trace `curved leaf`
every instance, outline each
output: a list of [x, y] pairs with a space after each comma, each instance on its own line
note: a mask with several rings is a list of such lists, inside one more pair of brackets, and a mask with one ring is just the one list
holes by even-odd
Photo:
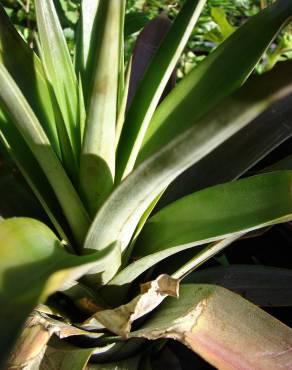
[[181, 285], [179, 300], [168, 298], [152, 316], [142, 328], [130, 334], [130, 337], [140, 337], [152, 340], [160, 338], [172, 338], [186, 345], [215, 367], [222, 370], [241, 369], [267, 370], [284, 369], [289, 370], [291, 365], [292, 330], [265, 312], [239, 296], [221, 287], [210, 285], [190, 285]]
[[284, 0], [279, 0], [249, 20], [235, 32], [189, 74], [177, 86], [158, 108], [155, 113], [146, 134], [138, 161], [140, 163], [165, 145], [172, 139], [192, 126], [211, 109], [224, 98], [241, 86], [250, 74], [266, 49], [282, 27], [292, 16], [292, 4]]
[[154, 55], [152, 61], [146, 71], [134, 97], [126, 117], [123, 127], [117, 151], [117, 181], [121, 179], [131, 172], [142, 143], [147, 127], [173, 71], [206, 2], [206, 0], [187, 0], [184, 6], [165, 37], [156, 53]]
[[197, 245], [228, 237], [232, 234], [247, 231], [292, 219], [292, 199], [291, 195], [292, 171], [279, 171], [252, 177], [208, 188], [182, 198], [162, 209], [147, 221], [137, 241], [133, 252], [135, 256], [143, 256], [181, 245]]
[[[200, 265], [202, 257], [206, 258], [221, 250], [244, 233], [269, 225], [292, 219], [292, 200], [291, 195], [292, 171], [281, 171], [248, 178], [209, 188], [185, 197], [164, 208], [148, 220], [136, 242], [132, 255], [137, 261], [133, 262], [117, 274], [102, 291], [106, 297], [115, 296], [115, 292], [123, 286], [123, 292], [119, 291], [119, 296], [115, 301], [123, 296], [124, 291], [130, 283], [148, 269], [162, 260], [181, 251], [216, 240], [225, 239], [216, 246], [209, 246], [202, 251], [203, 255], [199, 254], [193, 258], [193, 264]], [[179, 278], [185, 276], [176, 272], [172, 277]]]
[[[263, 158], [269, 154], [281, 144], [291, 137], [292, 133], [292, 95], [290, 95], [274, 104], [258, 117], [248, 126], [241, 130], [196, 164], [190, 168], [181, 175], [169, 186], [158, 204], [158, 209], [186, 195], [207, 187], [234, 180], [241, 176]], [[288, 62], [282, 66], [289, 74], [292, 69], [292, 63]], [[269, 75], [272, 79], [274, 71]], [[282, 169], [291, 169], [283, 167]]]
[[16, 84], [4, 66], [0, 63], [0, 101], [5, 110], [8, 114], [16, 128], [20, 133], [44, 172], [54, 190], [70, 226], [79, 247], [81, 246], [89, 225], [89, 219], [87, 214], [79, 197], [55, 153], [52, 148], [48, 139], [37, 118]]
[[0, 7], [0, 63], [3, 63], [22, 91], [44, 128], [56, 152], [60, 155], [60, 150], [54, 108], [51, 97], [51, 93], [45, 75], [43, 68], [39, 59], [35, 53], [31, 50], [18, 33], [11, 23], [1, 4]]
[[41, 369], [44, 370], [68, 369], [75, 370], [83, 370], [87, 369], [87, 364], [94, 349], [90, 348], [78, 348], [64, 342], [57, 342], [56, 346], [49, 345], [47, 349], [41, 362]]
[[104, 260], [111, 248], [102, 253], [96, 253], [80, 257], [68, 253], [58, 239], [48, 227], [36, 220], [23, 218], [16, 218], [0, 221], [0, 323], [1, 327], [0, 340], [1, 351], [0, 362], [5, 361], [11, 346], [14, 342], [26, 318], [38, 302], [43, 302], [48, 296], [64, 286], [64, 283], [74, 280], [91, 268], [93, 263], [98, 271], [104, 269]]
[[277, 78], [273, 79], [263, 76], [254, 79], [245, 85], [238, 93], [227, 99], [205, 117], [193, 128], [186, 132], [139, 166], [111, 195], [97, 214], [92, 224], [86, 239], [85, 248], [94, 248], [101, 249], [115, 241], [120, 241], [122, 252], [126, 249], [142, 216], [153, 200], [180, 174], [187, 168], [196, 163], [255, 118], [274, 102], [291, 93], [292, 87], [286, 74], [282, 75], [280, 68], [277, 72]]

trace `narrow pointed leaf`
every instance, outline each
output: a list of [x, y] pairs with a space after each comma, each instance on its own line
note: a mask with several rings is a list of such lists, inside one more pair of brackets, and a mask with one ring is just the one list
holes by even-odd
[[53, 0], [35, 0], [36, 14], [38, 29], [42, 51], [43, 62], [50, 81], [54, 90], [66, 127], [75, 156], [77, 161], [80, 150], [80, 136], [78, 98], [77, 80], [74, 69], [64, 35], [54, 5]]
[[[139, 163], [161, 148], [172, 139], [192, 126], [205, 114], [224, 98], [241, 86], [250, 74], [264, 52], [283, 25], [287, 23], [292, 15], [292, 4], [284, 0], [279, 0], [272, 5], [250, 19], [234, 33], [190, 73], [182, 81], [163, 102], [158, 108], [147, 131], [139, 158]], [[240, 61], [235, 64], [235, 60]]]
[[132, 102], [123, 127], [117, 154], [118, 161], [117, 166], [117, 179], [121, 179], [131, 172], [141, 146], [143, 139], [151, 118], [156, 108], [173, 71], [206, 2], [205, 0], [193, 1], [195, 0], [188, 0], [179, 14], [173, 25], [165, 37], [160, 47], [154, 56], [151, 63], [146, 71]]
[[101, 0], [98, 10], [96, 25], [96, 34], [94, 49], [95, 53], [94, 58], [94, 66], [88, 99], [84, 99], [87, 105], [87, 119], [81, 158], [80, 179], [80, 185], [83, 195], [91, 214], [95, 214], [97, 209], [108, 195], [113, 185], [115, 173], [115, 131], [117, 112], [118, 91], [121, 45], [120, 46], [121, 34], [121, 28], [116, 26], [122, 22], [124, 11], [125, 1], [107, 0]]
[[30, 149], [42, 168], [55, 192], [74, 235], [80, 248], [83, 241], [89, 225], [89, 220], [86, 212], [84, 209], [80, 199], [56, 155], [52, 148], [48, 139], [40, 124], [21, 92], [3, 65], [0, 64], [0, 83], [1, 87], [0, 94], [0, 102], [10, 117], [12, 122], [23, 137]]
[[234, 266], [221, 267], [214, 267], [195, 272], [184, 279], [184, 283], [215, 284], [224, 287], [241, 295], [248, 300], [259, 306], [269, 307], [292, 306], [292, 271], [288, 269], [278, 268], [268, 266], [254, 265], [232, 265]]
[[76, 69], [77, 73], [81, 75], [82, 82], [86, 88], [88, 88], [87, 84], [89, 77], [87, 73], [88, 71], [88, 60], [90, 53], [90, 49], [94, 40], [94, 25], [97, 20], [97, 13], [100, 0], [82, 0], [81, 5], [81, 12], [78, 27], [77, 33], [76, 48]]
[[[97, 264], [103, 269], [103, 259], [109, 250], [104, 253], [93, 254], [81, 257], [69, 254], [63, 247], [58, 239], [48, 227], [36, 220], [22, 218], [6, 219], [0, 222], [0, 254], [1, 258], [0, 273], [1, 288], [0, 293], [0, 313], [1, 327], [0, 342], [1, 348], [0, 363], [5, 360], [9, 353], [10, 348], [19, 333], [19, 331], [25, 320], [37, 303], [42, 302], [51, 294], [62, 287], [65, 283], [84, 271], [85, 267], [90, 268], [92, 264]], [[81, 266], [81, 272], [77, 269]]]
[[54, 149], [59, 156], [60, 151], [57, 128], [57, 124], [52, 96], [43, 68], [39, 59], [35, 53], [31, 50], [18, 33], [11, 23], [1, 4], [0, 7], [0, 63], [4, 64], [7, 69], [16, 82], [37, 116], [47, 134]]
[[151, 203], [176, 177], [193, 164], [197, 162], [254, 119], [274, 102], [292, 92], [289, 79], [278, 70], [277, 78], [273, 79], [263, 76], [254, 79], [248, 83], [237, 93], [227, 99], [207, 115], [194, 127], [174, 140], [167, 146], [138, 167], [111, 195], [96, 216], [88, 233], [85, 244], [86, 248], [102, 248], [117, 240], [121, 243], [122, 251], [126, 249], [142, 216]]
[[291, 219], [292, 213], [292, 200], [290, 190], [292, 182], [292, 171], [279, 171], [252, 177], [208, 188], [182, 198], [162, 209], [147, 221], [137, 241], [133, 252], [135, 256], [144, 256], [169, 248], [188, 244], [192, 245], [201, 244], [225, 238], [235, 233], [250, 230]]
[[116, 296], [112, 293], [119, 287], [126, 291], [127, 285], [144, 272], [162, 260], [181, 251], [214, 241], [219, 241], [218, 244], [208, 246], [191, 260], [187, 266], [182, 266], [180, 270], [173, 274], [173, 278], [182, 278], [188, 272], [187, 268], [192, 269], [198, 266], [207, 259], [219, 252], [237, 238], [251, 230], [259, 229], [265, 226], [287, 221], [292, 219], [292, 201], [290, 190], [292, 179], [292, 173], [288, 171], [281, 171], [249, 178], [209, 188], [185, 197], [164, 208], [147, 221], [138, 239], [132, 252], [132, 257], [139, 260], [132, 263], [118, 273], [103, 290], [104, 297]]
[[181, 342], [197, 353], [216, 368], [224, 370], [237, 369], [271, 370], [280, 369], [291, 369], [292, 330], [268, 314], [236, 294], [223, 288], [212, 285], [190, 285], [181, 285], [179, 300], [168, 298], [146, 324], [136, 332], [131, 333], [130, 337], [143, 337], [151, 340], [161, 338], [172, 338]]
[[[292, 136], [292, 95], [290, 95], [274, 104], [247, 127], [241, 130], [196, 164], [187, 170], [172, 183], [168, 188], [159, 203], [159, 208], [186, 195], [204, 188], [225, 182], [234, 180], [246, 173], [249, 169]], [[291, 73], [292, 67], [289, 63], [280, 67], [287, 68], [287, 73]], [[284, 167], [280, 169], [290, 169]], [[270, 77], [272, 78], [273, 72]]]

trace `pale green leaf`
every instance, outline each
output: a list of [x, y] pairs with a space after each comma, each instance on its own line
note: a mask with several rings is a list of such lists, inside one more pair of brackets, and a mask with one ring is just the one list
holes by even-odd
[[81, 143], [79, 120], [78, 93], [77, 80], [74, 69], [66, 42], [56, 11], [53, 0], [35, 0], [36, 17], [42, 52], [42, 56], [45, 69], [48, 74], [48, 78], [51, 83], [61, 110], [71, 145], [77, 161], [79, 155]]
[[10, 22], [1, 4], [0, 6], [0, 63], [3, 63], [18, 85], [24, 95], [31, 106], [47, 134], [53, 147], [58, 155], [60, 155], [60, 150], [57, 129], [57, 123], [54, 110], [54, 105], [51, 92], [42, 66], [40, 61], [36, 54], [31, 50]]
[[85, 101], [87, 108], [87, 117], [83, 143], [80, 167], [80, 187], [89, 210], [94, 215], [97, 209], [103, 202], [108, 195], [113, 185], [115, 173], [115, 132], [117, 112], [118, 91], [121, 47], [121, 29], [118, 25], [122, 22], [124, 11], [125, 1], [107, 0], [101, 0], [98, 9], [95, 32], [96, 32], [93, 58], [94, 66], [92, 72], [90, 88], [88, 97]]
[[90, 56], [90, 49], [92, 45], [94, 40], [93, 35], [94, 28], [97, 16], [98, 7], [101, 0], [82, 0], [81, 5], [81, 12], [79, 21], [78, 25], [76, 45], [76, 70], [78, 74], [80, 73], [83, 84], [87, 87], [88, 78], [89, 76], [87, 75], [88, 59]]

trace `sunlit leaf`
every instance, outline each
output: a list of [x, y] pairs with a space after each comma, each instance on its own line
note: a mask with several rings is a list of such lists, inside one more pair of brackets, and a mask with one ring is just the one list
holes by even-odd
[[43, 62], [45, 66], [45, 69], [48, 74], [48, 78], [51, 83], [61, 110], [71, 145], [77, 161], [80, 151], [81, 139], [80, 135], [79, 118], [78, 95], [77, 80], [74, 69], [66, 42], [56, 11], [53, 0], [35, 0], [36, 16], [42, 51]]
[[93, 66], [89, 94], [85, 101], [87, 108], [87, 119], [81, 158], [80, 171], [80, 186], [85, 200], [92, 215], [96, 213], [97, 208], [102, 204], [112, 188], [115, 174], [115, 131], [117, 112], [118, 91], [121, 47], [121, 28], [116, 26], [121, 24], [124, 12], [125, 1], [107, 0], [101, 0], [97, 14], [95, 44], [93, 50], [95, 54], [92, 59]]
[[0, 99], [1, 103], [10, 117], [12, 122], [20, 133], [46, 175], [60, 203], [74, 235], [80, 247], [83, 241], [89, 225], [89, 219], [79, 197], [51, 146], [49, 141], [38, 120], [19, 89], [9, 74], [4, 66], [0, 64], [0, 82], [1, 86], [0, 95]]
[[56, 152], [60, 155], [60, 150], [57, 129], [57, 124], [54, 109], [54, 105], [52, 101], [52, 95], [48, 84], [46, 80], [44, 71], [40, 61], [36, 54], [26, 45], [24, 41], [10, 22], [1, 4], [0, 6], [0, 63], [3, 63], [22, 91], [40, 121], [50, 140]]
[[119, 180], [127, 175], [132, 170], [150, 120], [158, 104], [167, 83], [186, 44], [204, 6], [206, 1], [202, 0], [196, 1], [188, 0], [181, 11], [155, 54], [149, 67], [145, 73], [129, 109], [123, 128], [117, 152], [117, 179]]
[[167, 146], [138, 167], [110, 196], [96, 216], [92, 224], [86, 239], [85, 248], [94, 248], [101, 249], [115, 241], [120, 241], [122, 252], [127, 247], [143, 214], [154, 200], [174, 179], [186, 169], [203, 158], [230, 137], [244, 127], [266, 109], [274, 102], [291, 93], [292, 86], [286, 76], [279, 71], [278, 78], [272, 80], [264, 76], [252, 80], [248, 83], [237, 93], [227, 99], [205, 117], [191, 129], [174, 140]]
[[0, 273], [0, 311], [1, 329], [0, 340], [1, 350], [0, 361], [5, 361], [10, 349], [27, 317], [37, 304], [44, 301], [48, 296], [69, 282], [79, 277], [91, 268], [93, 264], [101, 270], [104, 268], [104, 258], [111, 249], [102, 254], [96, 253], [80, 257], [68, 253], [58, 239], [48, 227], [36, 220], [23, 218], [6, 219], [0, 222], [0, 254], [1, 258]]
[[[201, 63], [190, 72], [156, 110], [146, 134], [138, 162], [143, 161], [178, 135], [197, 123], [199, 119], [229, 94], [241, 86], [250, 74], [264, 52], [283, 25], [287, 23], [292, 14], [292, 6], [290, 2], [280, 0], [250, 19], [234, 33]], [[235, 64], [236, 60], [241, 61]]]
[[147, 221], [137, 241], [133, 254], [137, 256], [143, 256], [180, 245], [189, 245], [201, 244], [228, 237], [235, 233], [246, 231], [287, 220], [292, 216], [292, 205], [290, 191], [290, 187], [292, 183], [292, 171], [279, 171], [252, 177], [211, 187], [192, 194], [178, 200], [162, 209]]
[[[229, 239], [233, 240], [247, 232], [264, 226], [286, 221], [292, 219], [292, 207], [290, 189], [292, 179], [291, 172], [287, 171], [261, 175], [209, 188], [185, 197], [164, 208], [147, 221], [137, 241], [132, 254], [133, 259], [137, 259], [117, 274], [107, 286], [102, 289], [106, 297], [115, 296], [114, 292], [118, 289], [121, 297], [128, 284], [148, 269], [162, 260], [181, 251], [216, 240], [226, 239], [214, 246], [209, 246], [197, 255], [197, 262], [195, 256], [191, 267], [198, 266], [208, 258], [219, 252], [230, 243]], [[184, 266], [181, 266], [182, 273], [175, 273], [172, 277], [181, 278], [184, 274]]]

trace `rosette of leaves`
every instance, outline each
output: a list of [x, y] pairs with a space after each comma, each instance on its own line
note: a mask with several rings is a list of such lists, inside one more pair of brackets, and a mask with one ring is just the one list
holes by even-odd
[[[249, 168], [291, 135], [292, 68], [289, 62], [281, 64], [266, 75], [249, 78], [257, 63], [274, 38], [292, 15], [291, 1], [279, 0], [248, 21], [228, 38], [173, 89], [173, 71], [205, 4], [205, 0], [187, 0], [172, 25], [164, 14], [147, 25], [138, 40], [130, 63], [125, 69], [123, 57], [125, 0], [83, 0], [78, 29], [75, 61], [71, 59], [54, 5], [52, 0], [34, 0], [40, 41], [38, 55], [30, 49], [12, 26], [2, 7], [0, 13], [0, 128], [2, 148], [13, 160], [26, 182], [7, 164], [1, 180], [0, 265], [1, 368], [39, 369], [149, 369], [162, 367], [181, 368], [181, 357], [173, 351], [166, 339], [178, 340], [219, 369], [287, 369], [291, 367], [292, 330], [256, 306], [291, 304], [284, 281], [291, 281], [291, 272], [259, 268], [244, 275], [247, 286], [244, 293], [253, 303], [222, 287], [212, 284], [212, 278], [183, 285], [183, 279], [198, 266], [250, 231], [292, 220], [291, 173], [288, 159], [258, 175], [234, 181]], [[174, 195], [166, 190], [184, 171], [192, 167], [183, 189], [190, 193], [152, 214], [153, 208], [164, 193], [170, 198]], [[180, 264], [179, 252], [193, 250], [192, 258]], [[168, 276], [157, 264], [168, 257]], [[268, 281], [274, 290], [283, 294], [274, 294], [263, 285]], [[234, 284], [226, 287], [240, 292]], [[244, 268], [235, 272], [242, 275]]]

